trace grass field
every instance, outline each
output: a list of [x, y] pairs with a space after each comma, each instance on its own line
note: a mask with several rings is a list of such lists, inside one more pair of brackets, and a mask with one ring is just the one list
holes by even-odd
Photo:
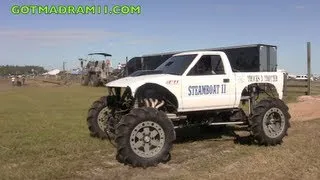
[[86, 114], [91, 103], [105, 93], [107, 89], [72, 86], [74, 87], [35, 88], [16, 88], [11, 91], [0, 92], [0, 179], [141, 179], [320, 179], [320, 120], [316, 120], [304, 122], [293, 122], [289, 132], [289, 136], [284, 139], [284, 145], [272, 147], [261, 147], [246, 143], [245, 137], [239, 139], [238, 143], [228, 130], [220, 135], [203, 129], [186, 130], [188, 135], [182, 136], [180, 131], [178, 134], [183, 141], [177, 141], [172, 152], [172, 159], [169, 163], [146, 169], [132, 168], [118, 163], [115, 159], [115, 150], [109, 142], [90, 137], [86, 124]]

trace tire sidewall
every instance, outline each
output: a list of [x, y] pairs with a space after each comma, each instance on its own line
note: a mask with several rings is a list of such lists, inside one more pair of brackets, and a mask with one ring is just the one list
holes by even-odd
[[[125, 135], [126, 136], [124, 145], [128, 148], [126, 148], [126, 154], [131, 157], [128, 158], [130, 159], [134, 159], [140, 162], [143, 162], [143, 164], [152, 164], [156, 161], [160, 159], [163, 159], [163, 157], [167, 156], [172, 147], [172, 142], [175, 138], [175, 132], [172, 123], [166, 116], [164, 112], [160, 111], [155, 112], [153, 108], [150, 108], [148, 114], [155, 117], [151, 118], [150, 117], [150, 116], [144, 118], [138, 119], [140, 118], [135, 118], [135, 121], [130, 123], [126, 132]], [[154, 156], [149, 158], [145, 158], [141, 157], [135, 153], [131, 147], [130, 142], [130, 137], [132, 132], [136, 126], [142, 122], [146, 122], [144, 121], [151, 121], [156, 123], [160, 125], [164, 132], [165, 136], [165, 141], [163, 146], [161, 150]]]
[[[105, 99], [104, 98], [106, 97], [102, 97], [99, 101], [93, 102], [95, 103], [91, 106], [95, 108], [96, 113], [93, 114], [91, 120], [90, 118], [90, 123], [98, 134], [98, 135], [100, 138], [104, 138], [107, 137], [107, 133], [105, 131], [101, 129], [98, 123], [98, 118], [99, 114], [103, 109], [107, 107], [107, 103]], [[106, 115], [108, 115], [107, 113]]]
[[91, 86], [95, 87], [99, 86], [99, 79], [97, 75], [96, 74], [92, 74], [90, 78], [90, 82]]
[[106, 109], [106, 106], [100, 105], [99, 105], [97, 109], [98, 112], [94, 117], [95, 120], [94, 123], [95, 128], [99, 129], [99, 133], [101, 134], [105, 134], [105, 131], [101, 129], [98, 123], [99, 120], [98, 119], [99, 114], [105, 107]]
[[89, 76], [87, 75], [85, 75], [81, 77], [81, 85], [86, 86], [89, 84]]

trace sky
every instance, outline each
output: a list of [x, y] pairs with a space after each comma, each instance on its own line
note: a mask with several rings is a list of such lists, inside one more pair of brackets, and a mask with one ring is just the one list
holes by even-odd
[[[174, 0], [103, 0], [3, 0], [0, 4], [0, 19], [0, 65], [39, 65], [49, 69], [57, 68], [61, 69], [65, 60], [67, 69], [79, 67], [78, 58], [87, 58], [87, 53], [98, 52], [104, 52], [112, 54], [111, 61], [115, 67], [119, 62], [124, 63], [126, 57], [130, 58], [146, 54], [175, 51], [263, 43], [278, 46], [278, 67], [294, 74], [305, 74], [307, 70], [306, 62], [307, 52], [306, 47], [307, 41], [311, 42], [312, 73], [320, 75], [320, 0], [270, 0], [266, 1], [248, 0]], [[141, 14], [117, 15], [51, 15], [11, 14], [11, 7], [15, 5], [106, 5], [110, 7], [123, 4], [141, 6]]]

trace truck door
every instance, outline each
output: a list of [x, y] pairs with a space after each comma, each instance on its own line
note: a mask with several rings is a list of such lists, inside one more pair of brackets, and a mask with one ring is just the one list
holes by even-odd
[[235, 78], [232, 73], [227, 72], [224, 64], [220, 55], [203, 55], [198, 61], [190, 70], [186, 75], [182, 76], [181, 93], [182, 103], [182, 111], [195, 110], [216, 109], [220, 109], [233, 107], [235, 99], [235, 88], [233, 84], [235, 84]]

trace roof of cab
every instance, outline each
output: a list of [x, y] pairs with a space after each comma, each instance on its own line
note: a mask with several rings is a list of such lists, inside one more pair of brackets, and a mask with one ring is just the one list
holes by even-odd
[[[185, 55], [196, 54], [209, 54], [213, 52], [211, 51], [187, 51], [189, 52], [184, 52], [173, 55], [176, 56]], [[221, 51], [214, 51], [217, 52], [223, 52]]]
[[143, 55], [140, 57], [157, 56], [162, 56], [176, 54], [185, 52], [189, 52], [194, 51], [192, 52], [203, 51], [214, 51], [228, 49], [246, 48], [252, 47], [265, 46], [266, 46], [278, 48], [276, 47], [278, 46], [266, 44], [250, 44], [248, 45], [233, 46], [223, 47], [214, 48], [200, 49], [194, 50], [178, 51], [166, 52], [162, 53], [150, 54]]

